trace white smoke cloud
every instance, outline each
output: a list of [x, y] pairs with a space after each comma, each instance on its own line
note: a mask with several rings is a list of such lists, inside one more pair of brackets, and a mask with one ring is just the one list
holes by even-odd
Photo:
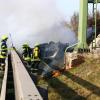
[[[58, 23], [59, 23], [63, 20], [63, 16], [58, 10], [56, 6], [56, 0], [0, 0], [0, 35], [4, 33], [10, 33], [12, 34], [12, 38], [14, 42], [14, 44], [18, 46], [22, 45], [22, 43], [27, 42], [31, 43], [32, 46], [36, 41], [41, 42], [46, 42], [54, 40], [57, 41], [63, 40], [63, 38], [66, 37], [62, 35], [66, 34], [65, 31], [59, 30], [59, 28], [57, 29], [52, 29], [55, 31], [51, 31], [52, 27]], [[73, 36], [72, 37], [67, 34], [67, 37], [71, 37], [69, 39], [73, 40]], [[59, 32], [60, 35], [57, 35], [56, 31]], [[66, 42], [67, 40], [69, 38], [66, 38]], [[50, 32], [52, 32], [51, 36], [50, 33]], [[62, 32], [64, 33], [60, 33], [60, 31]], [[55, 36], [52, 35], [55, 34]], [[74, 34], [70, 34], [72, 35]]]
[[36, 42], [40, 43], [51, 42], [49, 41], [60, 42], [58, 41], [65, 43], [67, 42], [68, 43], [72, 44], [76, 42], [75, 33], [68, 28], [67, 28], [61, 24], [56, 24], [58, 25], [53, 25], [51, 28], [41, 32], [42, 35], [40, 35], [40, 33], [35, 34], [34, 36], [35, 40], [33, 40], [33, 35], [31, 33], [30, 36], [30, 41], [29, 41], [32, 45], [31, 40], [32, 42], [32, 39], [35, 44]]

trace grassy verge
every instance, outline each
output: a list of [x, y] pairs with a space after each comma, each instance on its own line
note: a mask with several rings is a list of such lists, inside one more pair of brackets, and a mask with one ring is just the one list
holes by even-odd
[[49, 100], [100, 100], [100, 59], [96, 59], [90, 58], [92, 59], [85, 58], [85, 62], [79, 66], [61, 74], [61, 75], [55, 78], [52, 78], [46, 81], [44, 80], [40, 80], [39, 83], [41, 83], [46, 82], [44, 83], [48, 84]]

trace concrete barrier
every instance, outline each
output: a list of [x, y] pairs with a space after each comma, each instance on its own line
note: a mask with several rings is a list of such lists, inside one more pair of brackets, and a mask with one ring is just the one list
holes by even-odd
[[11, 55], [12, 65], [14, 78], [14, 82], [15, 92], [15, 96], [16, 100], [43, 100], [43, 99], [40, 94], [31, 78], [28, 73], [20, 59], [16, 52], [13, 50], [11, 50]]
[[4, 77], [3, 78], [1, 91], [0, 100], [5, 100], [6, 98], [6, 87], [7, 81], [8, 69], [8, 57], [6, 60], [6, 64], [5, 68]]

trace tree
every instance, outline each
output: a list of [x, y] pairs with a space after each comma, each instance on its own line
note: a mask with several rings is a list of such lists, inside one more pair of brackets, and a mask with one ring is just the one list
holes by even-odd
[[[66, 26], [70, 26], [70, 27], [75, 33], [77, 37], [78, 34], [78, 30], [79, 18], [79, 14], [76, 12], [72, 15], [69, 25]], [[86, 23], [88, 23], [87, 27], [93, 27], [95, 24], [95, 20], [92, 14], [88, 14], [88, 22]], [[97, 32], [100, 32], [100, 12], [98, 10], [97, 13]]]
[[79, 18], [79, 14], [75, 12], [71, 18], [70, 22], [70, 26], [73, 31], [74, 31], [76, 35], [78, 34], [78, 30]]

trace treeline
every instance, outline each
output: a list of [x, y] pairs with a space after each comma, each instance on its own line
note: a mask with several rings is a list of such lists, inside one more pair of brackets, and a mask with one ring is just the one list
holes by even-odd
[[[79, 19], [79, 15], [76, 11], [71, 18], [70, 22], [65, 24], [67, 25], [66, 26], [71, 28], [75, 33], [77, 36], [78, 34], [78, 29]], [[92, 14], [89, 14], [88, 17], [88, 22], [87, 20], [88, 26], [89, 27], [93, 27], [91, 26], [95, 25], [95, 21]], [[97, 32], [100, 32], [100, 12], [98, 10], [97, 13]]]

